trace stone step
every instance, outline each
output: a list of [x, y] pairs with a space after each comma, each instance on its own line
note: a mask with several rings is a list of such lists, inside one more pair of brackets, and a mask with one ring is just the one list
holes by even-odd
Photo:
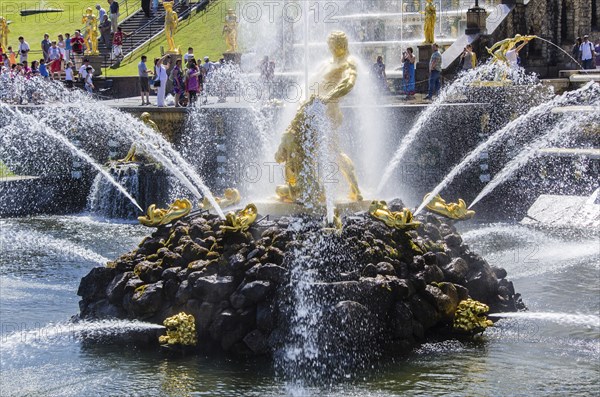
[[570, 82], [575, 83], [580, 83], [578, 84], [585, 83], [592, 81], [599, 82], [600, 80], [600, 71], [597, 73], [586, 73], [574, 74], [569, 77]]
[[577, 69], [571, 69], [569, 70], [560, 70], [559, 73], [559, 78], [569, 78], [573, 75], [582, 74], [580, 73], [585, 73], [588, 71]]

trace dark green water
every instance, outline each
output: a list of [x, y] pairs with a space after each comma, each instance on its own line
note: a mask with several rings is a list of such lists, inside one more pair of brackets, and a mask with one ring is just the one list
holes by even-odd
[[0, 220], [0, 317], [2, 326], [0, 352], [0, 396], [89, 396], [93, 395], [186, 396], [350, 396], [439, 395], [500, 396], [559, 395], [597, 395], [600, 387], [600, 243], [597, 238], [562, 238], [516, 225], [469, 225], [463, 235], [468, 244], [486, 257], [491, 264], [505, 267], [534, 316], [501, 320], [477, 342], [466, 343], [453, 340], [423, 345], [408, 357], [386, 362], [341, 381], [332, 381], [325, 376], [317, 387], [290, 383], [265, 360], [244, 361], [202, 356], [182, 357], [109, 343], [88, 345], [68, 328], [67, 321], [78, 309], [77, 285], [89, 269], [134, 247], [148, 231], [138, 225], [111, 223], [83, 216], [41, 217]]

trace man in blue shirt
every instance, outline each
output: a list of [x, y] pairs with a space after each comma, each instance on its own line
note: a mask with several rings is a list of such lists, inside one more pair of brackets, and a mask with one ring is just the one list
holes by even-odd
[[436, 96], [440, 88], [440, 82], [442, 67], [442, 57], [438, 50], [438, 45], [434, 43], [432, 47], [433, 52], [430, 59], [429, 69], [430, 73], [428, 95], [424, 99], [428, 100], [432, 100], [434, 94]]

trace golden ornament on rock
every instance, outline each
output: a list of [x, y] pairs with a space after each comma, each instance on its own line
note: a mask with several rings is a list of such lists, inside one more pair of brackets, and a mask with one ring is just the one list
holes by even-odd
[[163, 325], [167, 328], [166, 335], [159, 336], [159, 343], [161, 344], [191, 346], [195, 346], [197, 343], [197, 339], [195, 323], [195, 319], [193, 315], [181, 312], [176, 315], [169, 317], [164, 320]]
[[253, 222], [255, 221], [258, 214], [257, 208], [255, 204], [250, 203], [242, 210], [235, 212], [230, 212], [226, 215], [226, 219], [223, 225], [219, 227], [225, 232], [244, 232], [248, 230]]
[[453, 326], [455, 330], [471, 333], [479, 333], [484, 331], [488, 326], [493, 326], [493, 322], [486, 317], [486, 315], [489, 311], [489, 307], [481, 302], [469, 298], [460, 302], [455, 312]]
[[466, 203], [460, 198], [457, 203], [448, 203], [438, 195], [430, 199], [430, 192], [424, 196], [424, 202], [429, 202], [426, 206], [427, 209], [432, 212], [454, 220], [464, 220], [473, 218], [476, 213], [472, 210], [468, 210]]
[[145, 216], [138, 217], [139, 222], [145, 226], [152, 227], [156, 227], [166, 225], [189, 214], [192, 208], [191, 202], [187, 199], [177, 199], [166, 209], [158, 209], [155, 204], [150, 205]]
[[[148, 161], [150, 156], [146, 153], [137, 149], [136, 143], [133, 143], [130, 148], [127, 154], [123, 159], [117, 160], [118, 163], [141, 162], [141, 156], [148, 157]], [[154, 121], [150, 119], [151, 114], [147, 112], [143, 112], [140, 116], [141, 121], [147, 126], [151, 128], [158, 133], [161, 133], [158, 127]], [[142, 137], [144, 135], [143, 130], [141, 133]]]
[[372, 201], [368, 212], [375, 218], [384, 222], [387, 226], [401, 230], [409, 230], [418, 228], [422, 222], [414, 221], [412, 213], [408, 208], [404, 208], [402, 211], [392, 212], [388, 207], [386, 201], [381, 200], [379, 201]]

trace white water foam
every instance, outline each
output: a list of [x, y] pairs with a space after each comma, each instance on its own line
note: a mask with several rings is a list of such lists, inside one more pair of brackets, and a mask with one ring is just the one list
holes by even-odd
[[488, 317], [497, 318], [510, 318], [546, 321], [558, 324], [565, 325], [585, 326], [589, 327], [600, 328], [600, 316], [593, 314], [563, 313], [557, 312], [514, 312], [510, 313], [494, 313], [488, 314]]

